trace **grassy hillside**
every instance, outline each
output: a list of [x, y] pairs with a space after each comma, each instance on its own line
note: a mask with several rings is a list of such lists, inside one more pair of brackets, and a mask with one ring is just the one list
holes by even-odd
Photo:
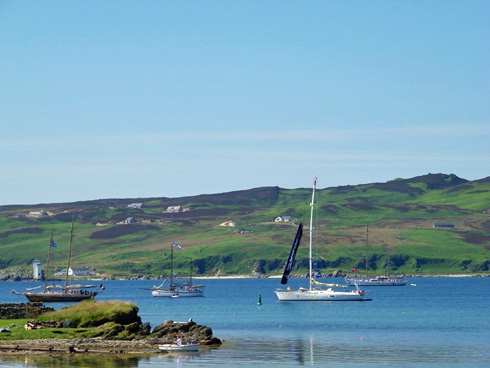
[[[198, 275], [265, 274], [280, 274], [288, 254], [299, 222], [309, 227], [311, 188], [288, 189], [265, 187], [227, 193], [177, 198], [108, 199], [82, 202], [25, 206], [0, 206], [0, 276], [31, 273], [33, 258], [46, 262], [50, 231], [54, 230], [54, 239], [58, 246], [52, 249], [52, 266], [58, 270], [65, 267], [71, 220], [75, 221], [72, 267], [88, 267], [101, 276], [169, 276], [171, 243], [177, 241], [184, 250], [175, 249], [175, 266], [179, 275], [188, 275], [191, 258], [194, 263], [194, 273]], [[389, 182], [321, 189], [317, 191], [315, 250], [318, 267], [323, 273], [339, 269], [348, 271], [352, 268], [365, 269], [366, 228], [369, 224], [368, 266], [371, 274], [386, 272], [389, 249], [392, 272], [406, 274], [459, 274], [490, 273], [490, 213], [484, 211], [490, 209], [490, 178], [470, 182], [453, 175], [430, 174], [410, 179], [396, 179]], [[309, 234], [306, 230], [296, 260], [296, 273], [305, 273], [307, 269], [307, 247]], [[454, 222], [455, 228], [433, 228], [435, 222]], [[30, 211], [49, 210], [50, 216], [28, 217]], [[166, 213], [167, 206], [179, 206], [189, 210], [177, 213]], [[292, 216], [293, 222], [273, 222], [277, 216]], [[142, 209], [128, 209], [128, 203], [145, 203]], [[137, 221], [133, 224], [117, 224], [130, 217]], [[235, 227], [219, 225], [233, 220]]]

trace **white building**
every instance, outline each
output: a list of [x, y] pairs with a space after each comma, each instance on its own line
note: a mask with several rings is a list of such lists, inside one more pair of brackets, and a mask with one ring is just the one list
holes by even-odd
[[90, 272], [88, 268], [71, 268], [70, 266], [68, 273], [69, 276], [89, 276], [90, 274]]
[[42, 265], [40, 261], [36, 259], [37, 260], [33, 260], [32, 267], [33, 265], [33, 279], [36, 280], [41, 280], [42, 278]]
[[42, 211], [31, 211], [29, 214], [30, 217], [38, 217], [47, 216], [48, 214], [48, 212], [44, 210], [40, 210]]

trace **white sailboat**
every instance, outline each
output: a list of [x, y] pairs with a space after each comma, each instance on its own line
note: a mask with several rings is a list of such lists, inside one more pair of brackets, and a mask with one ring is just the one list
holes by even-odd
[[174, 242], [171, 247], [171, 257], [170, 255], [171, 264], [170, 283], [168, 288], [164, 288], [164, 285], [167, 280], [164, 280], [161, 285], [154, 287], [150, 289], [153, 297], [171, 297], [175, 298], [182, 297], [200, 297], [204, 296], [205, 285], [201, 284], [192, 284], [192, 272], [193, 264], [191, 260], [191, 269], [189, 281], [185, 281], [178, 283], [174, 283], [173, 249], [175, 247], [182, 248], [179, 244]]
[[391, 259], [390, 255], [389, 246], [388, 248], [387, 275], [373, 276], [369, 276], [369, 227], [366, 227], [366, 258], [365, 262], [366, 274], [365, 276], [361, 276], [358, 269], [352, 270], [358, 274], [351, 276], [345, 277], [345, 280], [348, 285], [365, 286], [404, 286], [407, 284], [407, 280], [402, 277], [392, 276], [389, 273], [391, 265]]
[[[278, 289], [274, 292], [280, 301], [361, 301], [372, 300], [366, 298], [363, 291], [359, 289], [340, 291], [334, 289], [339, 288], [346, 288], [347, 285], [323, 283], [318, 282], [314, 279], [312, 267], [313, 230], [314, 230], [313, 222], [314, 208], [315, 202], [316, 176], [313, 181], [310, 222], [309, 235], [310, 233], [309, 252], [309, 288], [302, 287], [295, 291], [291, 290], [289, 287], [285, 290]], [[288, 280], [291, 269], [294, 262], [295, 255], [301, 239], [303, 226], [300, 224], [292, 247], [291, 252], [282, 277], [281, 284], [286, 284]]]

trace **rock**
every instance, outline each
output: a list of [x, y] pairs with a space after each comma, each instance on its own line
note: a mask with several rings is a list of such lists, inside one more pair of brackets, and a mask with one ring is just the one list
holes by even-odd
[[206, 345], [221, 345], [221, 340], [213, 337], [212, 329], [206, 326], [198, 325], [191, 320], [188, 322], [175, 322], [171, 320], [167, 320], [155, 327], [151, 335], [152, 338], [157, 338], [166, 343], [171, 343], [176, 340], [177, 337], [181, 337], [185, 342], [197, 342]]

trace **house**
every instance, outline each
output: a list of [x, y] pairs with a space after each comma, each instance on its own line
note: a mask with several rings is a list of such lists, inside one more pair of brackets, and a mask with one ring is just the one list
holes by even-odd
[[455, 226], [455, 224], [453, 223], [434, 223], [433, 226], [434, 228], [439, 227], [450, 228], [454, 228]]
[[293, 220], [291, 216], [279, 216], [274, 219], [274, 222], [292, 222]]
[[144, 206], [144, 204], [142, 203], [132, 203], [128, 205], [127, 204], [127, 208], [138, 209], [142, 209]]
[[90, 272], [88, 268], [72, 268], [70, 267], [68, 271], [68, 275], [71, 276], [89, 276], [90, 274]]
[[121, 223], [126, 224], [130, 224], [135, 223], [137, 222], [135, 218], [131, 217], [129, 217]]
[[182, 208], [180, 207], [182, 206], [168, 206], [166, 211], [164, 212], [169, 213], [176, 213], [183, 212]]
[[32, 217], [38, 217], [47, 216], [49, 212], [42, 210], [40, 211], [33, 211], [29, 212], [29, 216]]

